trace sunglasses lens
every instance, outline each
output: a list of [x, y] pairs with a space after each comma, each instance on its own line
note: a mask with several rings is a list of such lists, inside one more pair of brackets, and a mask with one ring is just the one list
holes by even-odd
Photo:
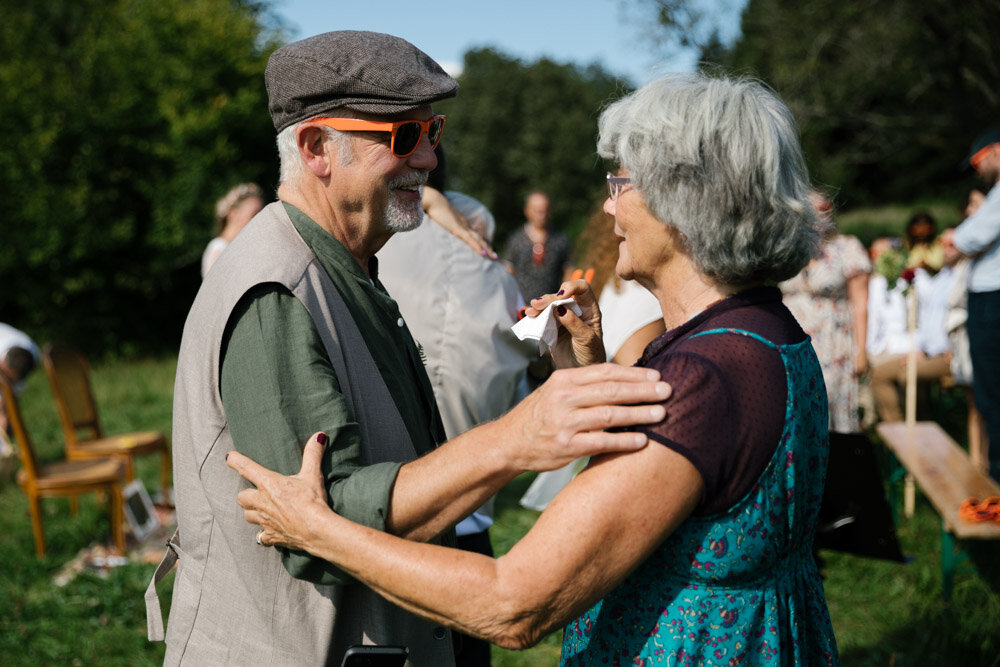
[[428, 135], [432, 148], [436, 148], [442, 136], [443, 132], [444, 118], [435, 118], [430, 124], [428, 131]]
[[393, 152], [398, 156], [406, 156], [413, 153], [422, 135], [422, 129], [419, 123], [415, 122], [408, 122], [399, 126], [396, 132], [393, 147]]

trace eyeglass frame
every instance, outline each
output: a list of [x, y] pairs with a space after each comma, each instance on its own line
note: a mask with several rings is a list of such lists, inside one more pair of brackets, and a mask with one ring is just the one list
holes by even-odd
[[[416, 151], [425, 134], [431, 143], [431, 150], [435, 149], [440, 142], [445, 124], [446, 116], [438, 114], [424, 121], [412, 119], [397, 121], [375, 121], [360, 119], [340, 117], [328, 117], [314, 118], [310, 120], [332, 128], [339, 131], [354, 132], [366, 131], [371, 132], [390, 132], [390, 150], [395, 157], [402, 158], [408, 157]], [[420, 128], [420, 132], [412, 149], [405, 153], [399, 153], [395, 150], [397, 134], [400, 127], [410, 123], [417, 124]], [[440, 120], [439, 130], [436, 140], [431, 138], [430, 133], [431, 124]]]
[[609, 196], [612, 201], [616, 201], [626, 186], [630, 186], [632, 182], [630, 177], [623, 177], [617, 176], [607, 171], [606, 178], [609, 189]]

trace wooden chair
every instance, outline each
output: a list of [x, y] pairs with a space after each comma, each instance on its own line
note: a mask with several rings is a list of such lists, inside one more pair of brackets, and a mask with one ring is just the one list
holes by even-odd
[[161, 477], [163, 500], [169, 502], [171, 479], [171, 455], [165, 434], [155, 431], [139, 431], [106, 437], [102, 429], [90, 382], [89, 365], [83, 354], [68, 346], [46, 345], [43, 350], [42, 360], [52, 388], [66, 441], [67, 458], [71, 460], [82, 460], [115, 456], [126, 463], [126, 480], [131, 481], [134, 477], [133, 456], [159, 452], [162, 456]]
[[65, 496], [75, 499], [80, 493], [95, 492], [107, 492], [109, 499], [109, 519], [114, 542], [120, 553], [125, 553], [125, 542], [123, 522], [122, 489], [125, 467], [121, 460], [110, 458], [72, 461], [66, 460], [45, 464], [39, 464], [23, 421], [14, 391], [4, 378], [0, 377], [0, 391], [10, 424], [17, 442], [22, 466], [17, 475], [17, 482], [28, 498], [30, 516], [32, 521], [36, 553], [39, 558], [45, 557], [45, 546], [40, 502], [40, 498]]

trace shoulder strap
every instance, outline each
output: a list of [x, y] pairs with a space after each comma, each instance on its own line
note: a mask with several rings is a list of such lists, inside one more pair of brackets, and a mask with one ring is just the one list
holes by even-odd
[[149, 641], [163, 641], [165, 636], [161, 606], [156, 588], [158, 584], [174, 566], [178, 560], [181, 549], [180, 544], [179, 530], [178, 529], [166, 543], [167, 550], [157, 567], [144, 595], [146, 607], [147, 635]]

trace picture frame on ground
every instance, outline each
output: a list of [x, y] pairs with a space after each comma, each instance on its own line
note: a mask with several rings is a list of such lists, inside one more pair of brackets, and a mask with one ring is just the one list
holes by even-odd
[[152, 501], [141, 479], [135, 479], [123, 488], [124, 511], [132, 532], [138, 541], [142, 541], [160, 527], [160, 523], [155, 511]]

